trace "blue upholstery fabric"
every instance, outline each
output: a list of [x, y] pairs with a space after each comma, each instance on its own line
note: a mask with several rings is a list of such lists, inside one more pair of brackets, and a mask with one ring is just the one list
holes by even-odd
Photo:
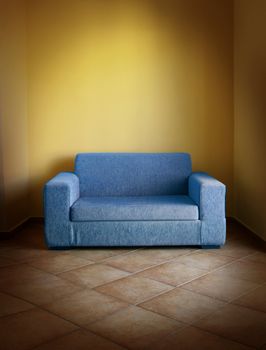
[[207, 174], [197, 172], [199, 173], [193, 173], [189, 178], [189, 195], [199, 207], [200, 219], [202, 221], [201, 236], [201, 245], [220, 245], [224, 244], [226, 236], [225, 206], [225, 194], [226, 190], [225, 185]]
[[168, 195], [187, 194], [187, 185], [188, 177], [191, 173], [191, 162], [190, 155], [185, 153], [91, 153], [77, 154], [75, 165], [75, 172], [78, 176], [80, 180], [80, 188], [81, 196], [87, 197], [90, 196], [135, 196]]
[[198, 206], [194, 203], [190, 197], [182, 195], [178, 195], [176, 196], [156, 196], [106, 197], [82, 197], [75, 202], [71, 208], [70, 213], [70, 217], [72, 221], [136, 221], [141, 220], [145, 221], [172, 220], [199, 220]]
[[74, 240], [73, 236], [72, 227], [69, 218], [70, 207], [79, 197], [79, 178], [73, 173], [64, 173], [60, 173], [51, 180], [47, 182], [44, 188], [44, 200], [45, 222], [45, 228], [46, 240], [49, 246], [50, 246], [52, 242], [52, 246], [71, 246]]
[[45, 234], [47, 245], [52, 248], [63, 248], [79, 246], [126, 246], [181, 245], [222, 245], [225, 241], [226, 230], [225, 209], [225, 185], [204, 173], [191, 173], [191, 164], [189, 154], [80, 154], [76, 160], [76, 173], [61, 173], [45, 184], [44, 192]]
[[136, 246], [187, 245], [200, 245], [200, 234], [201, 224], [200, 220], [196, 220], [192, 221], [130, 221], [78, 222], [72, 222], [75, 240], [74, 246]]

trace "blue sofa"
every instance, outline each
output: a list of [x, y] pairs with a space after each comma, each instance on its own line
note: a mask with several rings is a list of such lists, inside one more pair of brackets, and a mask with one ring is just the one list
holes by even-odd
[[191, 159], [189, 154], [183, 153], [80, 153], [75, 158], [75, 172], [62, 172], [46, 183], [44, 191], [45, 233], [46, 241], [49, 248], [58, 248], [105, 246], [160, 246], [199, 245], [205, 247], [214, 247], [224, 245], [226, 233], [225, 204], [225, 185], [205, 173], [197, 172], [192, 173]]

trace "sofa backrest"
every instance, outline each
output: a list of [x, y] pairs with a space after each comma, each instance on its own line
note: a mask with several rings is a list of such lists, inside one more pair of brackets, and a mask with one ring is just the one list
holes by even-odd
[[187, 194], [188, 190], [188, 177], [192, 171], [190, 154], [184, 153], [81, 153], [76, 156], [75, 165], [75, 172], [78, 176], [80, 180], [80, 192], [81, 196], [119, 196], [166, 195]]

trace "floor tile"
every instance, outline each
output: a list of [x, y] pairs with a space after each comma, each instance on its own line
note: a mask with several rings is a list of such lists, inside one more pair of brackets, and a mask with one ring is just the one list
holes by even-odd
[[14, 239], [12, 238], [8, 239], [0, 239], [0, 253], [2, 250], [6, 250], [8, 248], [12, 247], [16, 247], [17, 245]]
[[14, 246], [23, 247], [27, 247], [25, 248], [31, 247], [37, 249], [37, 248], [42, 249], [46, 249], [47, 251], [47, 246], [45, 241], [44, 232], [44, 226], [42, 223], [36, 224], [38, 223], [35, 223], [31, 224], [27, 224], [27, 226], [16, 235], [15, 236], [12, 240], [14, 244]]
[[177, 262], [170, 262], [144, 271], [137, 274], [138, 276], [151, 278], [161, 282], [166, 283], [170, 285], [177, 286], [188, 281], [192, 279], [200, 276], [206, 273], [206, 270], [200, 269], [195, 267], [191, 267]]
[[14, 285], [8, 285], [3, 289], [7, 292], [13, 295], [21, 298], [33, 303], [37, 305], [41, 305], [45, 303], [48, 303], [63, 297], [64, 296], [81, 290], [81, 287], [74, 284], [61, 278], [59, 278], [53, 275], [51, 275], [44, 278], [35, 279], [29, 283], [27, 282], [22, 283], [18, 283]]
[[215, 273], [220, 276], [228, 276], [234, 278], [246, 280], [251, 281], [257, 283], [262, 283], [266, 282], [266, 271], [265, 264], [248, 261], [243, 260], [241, 261], [239, 260], [227, 266], [223, 267], [217, 271]]
[[245, 234], [243, 234], [243, 228], [239, 229], [239, 227], [238, 223], [234, 222], [229, 222], [231, 221], [227, 219], [226, 241], [228, 241], [234, 239], [238, 239], [238, 240], [243, 239], [244, 236], [245, 238]]
[[215, 269], [231, 262], [235, 259], [234, 258], [220, 255], [211, 254], [204, 251], [199, 251], [194, 253], [177, 258], [176, 261], [184, 264], [188, 266], [209, 270], [209, 271]]
[[16, 262], [15, 261], [5, 257], [1, 256], [0, 257], [0, 267], [6, 267], [4, 266], [14, 265]]
[[181, 289], [182, 288], [192, 291], [218, 299], [224, 301], [229, 301], [238, 297], [244, 293], [254, 289], [260, 285], [254, 282], [249, 281], [245, 280], [241, 280], [237, 278], [233, 278], [228, 276], [221, 276], [215, 272], [199, 278], [186, 284], [182, 285]]
[[[48, 257], [52, 257], [57, 255], [60, 254], [60, 252], [53, 250], [48, 250], [47, 248], [43, 249], [38, 248], [26, 247], [15, 247], [13, 248], [8, 248], [4, 250], [0, 251], [0, 255], [7, 258], [14, 260], [12, 261], [21, 262], [26, 262], [30, 261], [34, 259]], [[64, 253], [62, 252], [61, 252], [62, 255]]]
[[[258, 247], [252, 243], [248, 241], [243, 240], [239, 239], [236, 239], [232, 240], [226, 241], [225, 245], [220, 249], [216, 250], [213, 254], [229, 256], [235, 258], [241, 258], [254, 253], [258, 251]], [[210, 253], [212, 253], [211, 250]]]
[[[77, 249], [61, 251], [48, 250], [44, 241], [43, 224], [33, 224], [28, 226], [11, 239], [0, 242], [0, 348], [6, 350], [34, 349], [37, 345], [39, 350], [52, 349], [92, 349], [96, 350], [141, 349], [149, 350], [170, 349], [211, 349], [246, 350], [250, 347], [266, 350], [265, 331], [265, 255], [261, 242], [238, 225], [227, 225], [228, 239], [224, 248], [212, 250], [161, 247], [155, 248], [106, 248]], [[89, 331], [81, 331], [75, 325], [86, 327]], [[43, 267], [30, 265], [42, 261]], [[222, 301], [231, 302], [225, 306], [220, 306]], [[139, 305], [128, 307], [129, 303]], [[42, 310], [33, 305], [41, 305]], [[114, 339], [107, 341], [105, 337]], [[193, 327], [189, 326], [192, 321]]]
[[230, 304], [228, 304], [211, 315], [197, 322], [196, 325], [200, 328], [205, 330], [250, 346], [261, 347], [266, 341], [266, 314], [261, 312]]
[[233, 301], [234, 304], [236, 304], [255, 309], [259, 311], [262, 311], [266, 313], [266, 285], [264, 285], [244, 295]]
[[2, 349], [9, 350], [22, 350], [31, 349], [36, 346], [77, 329], [74, 325], [70, 323], [39, 309], [33, 309], [27, 311], [0, 318], [0, 336]]
[[118, 249], [105, 248], [107, 249], [91, 248], [87, 248], [85, 249], [73, 249], [68, 252], [69, 254], [90, 260], [96, 262], [115, 256], [127, 253], [136, 250], [131, 248], [127, 249], [117, 248]]
[[106, 294], [111, 295], [127, 302], [135, 304], [141, 302], [154, 296], [165, 291], [167, 291], [173, 287], [170, 286], [157, 281], [142, 277], [137, 277], [132, 276], [101, 286], [95, 289]]
[[56, 274], [60, 273], [91, 264], [92, 262], [86, 259], [76, 257], [63, 253], [62, 255], [58, 255], [54, 257], [33, 260], [33, 261], [29, 262], [29, 265], [50, 273]]
[[68, 280], [78, 284], [78, 285], [90, 287], [94, 287], [128, 276], [127, 272], [108, 266], [104, 264], [93, 264], [84, 267], [67, 272], [60, 274], [61, 277]]
[[94, 322], [110, 314], [123, 308], [128, 306], [128, 304], [117, 299], [111, 296], [105, 295], [96, 291], [92, 290], [83, 290], [55, 302], [43, 306], [45, 309], [75, 323], [75, 324], [84, 325], [89, 323]]
[[168, 260], [173, 259], [179, 256], [187, 254], [192, 251], [191, 249], [177, 248], [159, 248], [155, 249], [149, 248], [151, 249], [145, 248], [147, 249], [140, 249], [136, 251], [129, 254], [117, 256], [106, 260], [106, 264], [131, 272], [136, 272], [145, 269], [154, 265], [160, 264]]
[[157, 342], [156, 344], [152, 344], [152, 350], [196, 350], [194, 349], [201, 350], [251, 350], [252, 348], [233, 341], [228, 339], [223, 338], [214, 334], [198, 329], [191, 326], [181, 329]]
[[78, 330], [45, 344], [41, 345], [33, 350], [121, 350], [126, 349], [112, 342], [94, 334], [88, 331], [82, 330]]
[[222, 302], [209, 297], [185, 290], [179, 288], [175, 288], [175, 289], [163, 294], [148, 301], [143, 303], [139, 304], [139, 306], [149, 310], [180, 321], [188, 323], [192, 323], [201, 318], [213, 312], [225, 304]]
[[6, 294], [0, 292], [0, 317], [13, 314], [33, 308], [33, 305], [22, 300]]
[[251, 261], [255, 262], [262, 263], [266, 264], [266, 253], [262, 252], [259, 252], [248, 256], [245, 258], [244, 259], [244, 260]]
[[6, 289], [7, 286], [10, 286], [15, 285], [19, 283], [25, 282], [29, 282], [35, 279], [40, 278], [44, 278], [48, 276], [50, 276], [51, 275], [43, 271], [37, 269], [26, 264], [20, 264], [18, 265], [14, 265], [6, 267], [0, 268], [0, 290]]
[[182, 324], [178, 322], [134, 306], [121, 310], [114, 314], [106, 317], [106, 318], [98, 322], [92, 324], [87, 327], [92, 330], [92, 331], [126, 347], [130, 349], [143, 349], [153, 342], [160, 339], [164, 336], [173, 332], [182, 326]]

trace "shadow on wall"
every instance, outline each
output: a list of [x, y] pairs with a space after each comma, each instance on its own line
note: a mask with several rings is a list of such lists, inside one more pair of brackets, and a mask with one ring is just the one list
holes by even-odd
[[59, 173], [59, 172], [70, 171], [74, 171], [74, 166], [75, 156], [71, 157], [70, 156], [68, 157], [64, 157], [51, 163], [50, 173], [52, 177]]
[[[266, 120], [265, 116], [266, 114], [266, 63], [265, 65], [266, 59], [266, 51], [265, 54], [260, 56], [259, 59], [254, 60], [253, 64], [251, 64], [252, 69], [249, 73], [250, 89], [251, 97], [255, 104], [256, 109], [257, 107], [257, 112], [260, 117], [262, 123], [264, 120], [264, 127]], [[265, 133], [265, 128], [261, 131]], [[265, 141], [265, 138], [260, 139]]]
[[[3, 160], [2, 147], [1, 138], [0, 141], [0, 232], [4, 232], [6, 229], [6, 213], [5, 200], [4, 181], [4, 173]], [[1, 127], [1, 116], [0, 114], [0, 129]]]
[[264, 47], [260, 46], [256, 42], [252, 51], [252, 57], [242, 58], [243, 61], [237, 77], [239, 81], [236, 122], [236, 146], [237, 148], [235, 162], [235, 196], [236, 216], [256, 232], [262, 235], [266, 228], [266, 222], [265, 218], [266, 208], [266, 204], [265, 200], [266, 194], [266, 188], [265, 184], [266, 172], [265, 156], [266, 142], [265, 134], [266, 126], [266, 64], [266, 51]]
[[[29, 212], [29, 202], [28, 181], [25, 177], [21, 179], [18, 174], [20, 170], [16, 169], [18, 172], [10, 175], [10, 169], [5, 168], [7, 161], [7, 157], [4, 153], [4, 149], [2, 141], [2, 138], [0, 138], [0, 235], [10, 231], [16, 228], [16, 226], [23, 222], [24, 220], [28, 218]], [[0, 120], [0, 134], [3, 129], [1, 129], [2, 124], [2, 120]], [[0, 118], [2, 118], [1, 114]]]
[[[37, 178], [32, 178], [31, 181], [30, 187], [31, 195], [38, 194], [38, 200], [41, 196], [42, 205], [43, 203], [43, 190], [45, 183], [55, 176], [56, 175], [61, 172], [69, 172], [74, 171], [74, 164], [75, 156], [71, 157], [70, 156], [68, 157], [64, 157], [57, 159], [52, 162], [48, 172]], [[32, 200], [36, 200], [33, 195], [31, 199]], [[43, 212], [43, 207], [42, 209], [41, 216]]]

